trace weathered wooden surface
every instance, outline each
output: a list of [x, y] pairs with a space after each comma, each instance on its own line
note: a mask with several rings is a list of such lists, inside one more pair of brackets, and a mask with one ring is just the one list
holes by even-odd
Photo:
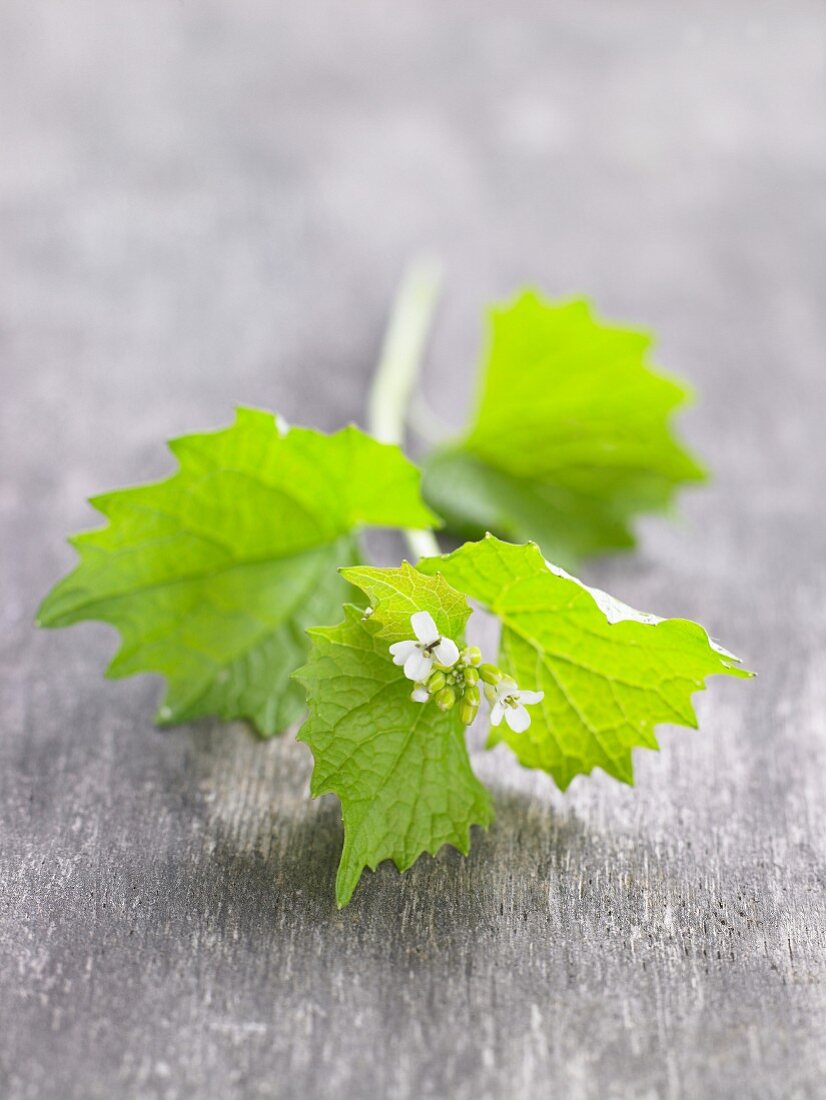
[[[0, 744], [0, 1092], [6, 1098], [212, 1098], [813, 1097], [826, 1093], [823, 854], [826, 679], [826, 547], [824, 395], [826, 11], [820, 3], [501, 5], [167, 0], [5, 0], [0, 9], [0, 325], [2, 509], [2, 740]], [[657, 328], [661, 362], [695, 381], [702, 398], [685, 431], [717, 473], [713, 486], [684, 500], [679, 526], [648, 523], [640, 555], [590, 567], [586, 576], [642, 608], [699, 618], [762, 674], [755, 684], [717, 682], [700, 700], [701, 732], [663, 731], [663, 753], [638, 753], [635, 791], [597, 776], [560, 795], [546, 778], [521, 771], [502, 749], [475, 759], [496, 792], [498, 821], [465, 861], [450, 852], [400, 878], [387, 867], [363, 884], [349, 910], [335, 912], [332, 883], [342, 835], [336, 802], [309, 803], [307, 750], [287, 737], [263, 747], [238, 728], [207, 723], [165, 734], [151, 728], [156, 682], [101, 680], [114, 640], [103, 626], [39, 635], [31, 625], [37, 599], [73, 559], [63, 535], [92, 521], [84, 495], [170, 470], [162, 438], [227, 421], [236, 400], [278, 408], [289, 420], [330, 427], [359, 416], [388, 301], [404, 260], [424, 246], [446, 257], [449, 290], [428, 364], [427, 390], [447, 420], [459, 421], [477, 349], [480, 304], [531, 280], [552, 294], [590, 291], [605, 314]]]

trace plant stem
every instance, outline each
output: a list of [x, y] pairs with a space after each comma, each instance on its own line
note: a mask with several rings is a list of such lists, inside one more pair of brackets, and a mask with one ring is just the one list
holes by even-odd
[[[410, 405], [412, 391], [420, 372], [423, 353], [442, 281], [440, 264], [432, 260], [420, 260], [410, 266], [404, 276], [394, 302], [384, 339], [381, 354], [368, 399], [368, 425], [372, 434], [381, 441], [404, 446], [406, 413]], [[440, 550], [433, 532], [426, 530], [406, 530], [403, 534], [414, 557], [439, 556]]]
[[436, 447], [444, 443], [445, 439], [456, 433], [453, 426], [438, 413], [426, 399], [419, 388], [412, 394], [407, 412], [406, 421], [409, 431], [422, 442], [431, 447]]

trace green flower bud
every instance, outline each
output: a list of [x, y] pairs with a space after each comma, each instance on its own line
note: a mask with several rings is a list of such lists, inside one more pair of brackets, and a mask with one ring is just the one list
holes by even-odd
[[479, 667], [479, 673], [483, 681], [489, 684], [493, 685], [498, 683], [502, 680], [503, 676], [502, 672], [495, 666], [491, 664], [484, 664]]
[[431, 695], [435, 694], [445, 686], [446, 679], [444, 673], [440, 671], [436, 671], [431, 674], [427, 681], [427, 688]]
[[481, 663], [482, 655], [480, 648], [476, 646], [470, 646], [465, 649], [464, 655], [466, 660], [472, 665], [477, 666]]
[[466, 701], [463, 701], [460, 711], [460, 717], [463, 724], [468, 726], [472, 724], [478, 712], [478, 705], [475, 705]]
[[435, 698], [436, 705], [443, 712], [449, 711], [455, 705], [456, 697], [454, 690], [450, 687], [444, 687], [438, 693]]
[[497, 696], [495, 688], [491, 685], [485, 684], [484, 687], [484, 692], [488, 702], [492, 705], [496, 702]]
[[478, 708], [480, 701], [480, 693], [478, 687], [471, 685], [466, 687], [463, 698], [464, 702], [468, 703]]
[[475, 685], [479, 680], [479, 674], [478, 669], [471, 667], [467, 667], [464, 671], [463, 677], [466, 684], [471, 685]]

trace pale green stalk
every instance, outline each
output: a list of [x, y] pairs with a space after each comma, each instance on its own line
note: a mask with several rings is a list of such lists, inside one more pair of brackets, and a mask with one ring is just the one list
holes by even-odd
[[[380, 441], [404, 446], [406, 420], [416, 382], [420, 373], [423, 355], [442, 281], [440, 264], [432, 260], [421, 260], [411, 265], [405, 274], [394, 302], [384, 339], [381, 354], [368, 399], [368, 424], [370, 432]], [[427, 530], [406, 530], [404, 534], [411, 552], [416, 558], [440, 555], [440, 550], [434, 534]]]

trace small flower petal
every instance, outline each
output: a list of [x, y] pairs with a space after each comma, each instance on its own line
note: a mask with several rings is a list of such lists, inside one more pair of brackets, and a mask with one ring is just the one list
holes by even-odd
[[491, 724], [494, 726], [500, 726], [505, 709], [502, 703], [497, 700], [493, 705], [490, 717]]
[[412, 701], [419, 703], [426, 703], [430, 697], [426, 688], [422, 684], [417, 684], [410, 697]]
[[446, 667], [450, 667], [454, 665], [459, 657], [459, 651], [455, 642], [451, 639], [442, 637], [434, 652], [435, 657], [439, 663]]
[[417, 642], [411, 641], [400, 641], [389, 646], [389, 650], [393, 657], [393, 663], [400, 666], [404, 665], [408, 658], [418, 650]]
[[426, 680], [430, 672], [433, 662], [431, 657], [421, 652], [419, 648], [415, 647], [414, 652], [410, 654], [404, 664], [404, 673], [407, 678], [415, 682], [418, 682]]
[[421, 643], [428, 645], [436, 642], [439, 638], [439, 633], [435, 623], [429, 612], [424, 611], [414, 613], [411, 617], [411, 626], [416, 636]]
[[506, 708], [505, 716], [507, 724], [514, 733], [523, 733], [531, 725], [531, 718], [524, 706], [518, 704], [517, 706]]
[[517, 696], [518, 700], [521, 704], [532, 705], [539, 703], [544, 699], [544, 691], [531, 691], [525, 690], [523, 691], [519, 691]]

